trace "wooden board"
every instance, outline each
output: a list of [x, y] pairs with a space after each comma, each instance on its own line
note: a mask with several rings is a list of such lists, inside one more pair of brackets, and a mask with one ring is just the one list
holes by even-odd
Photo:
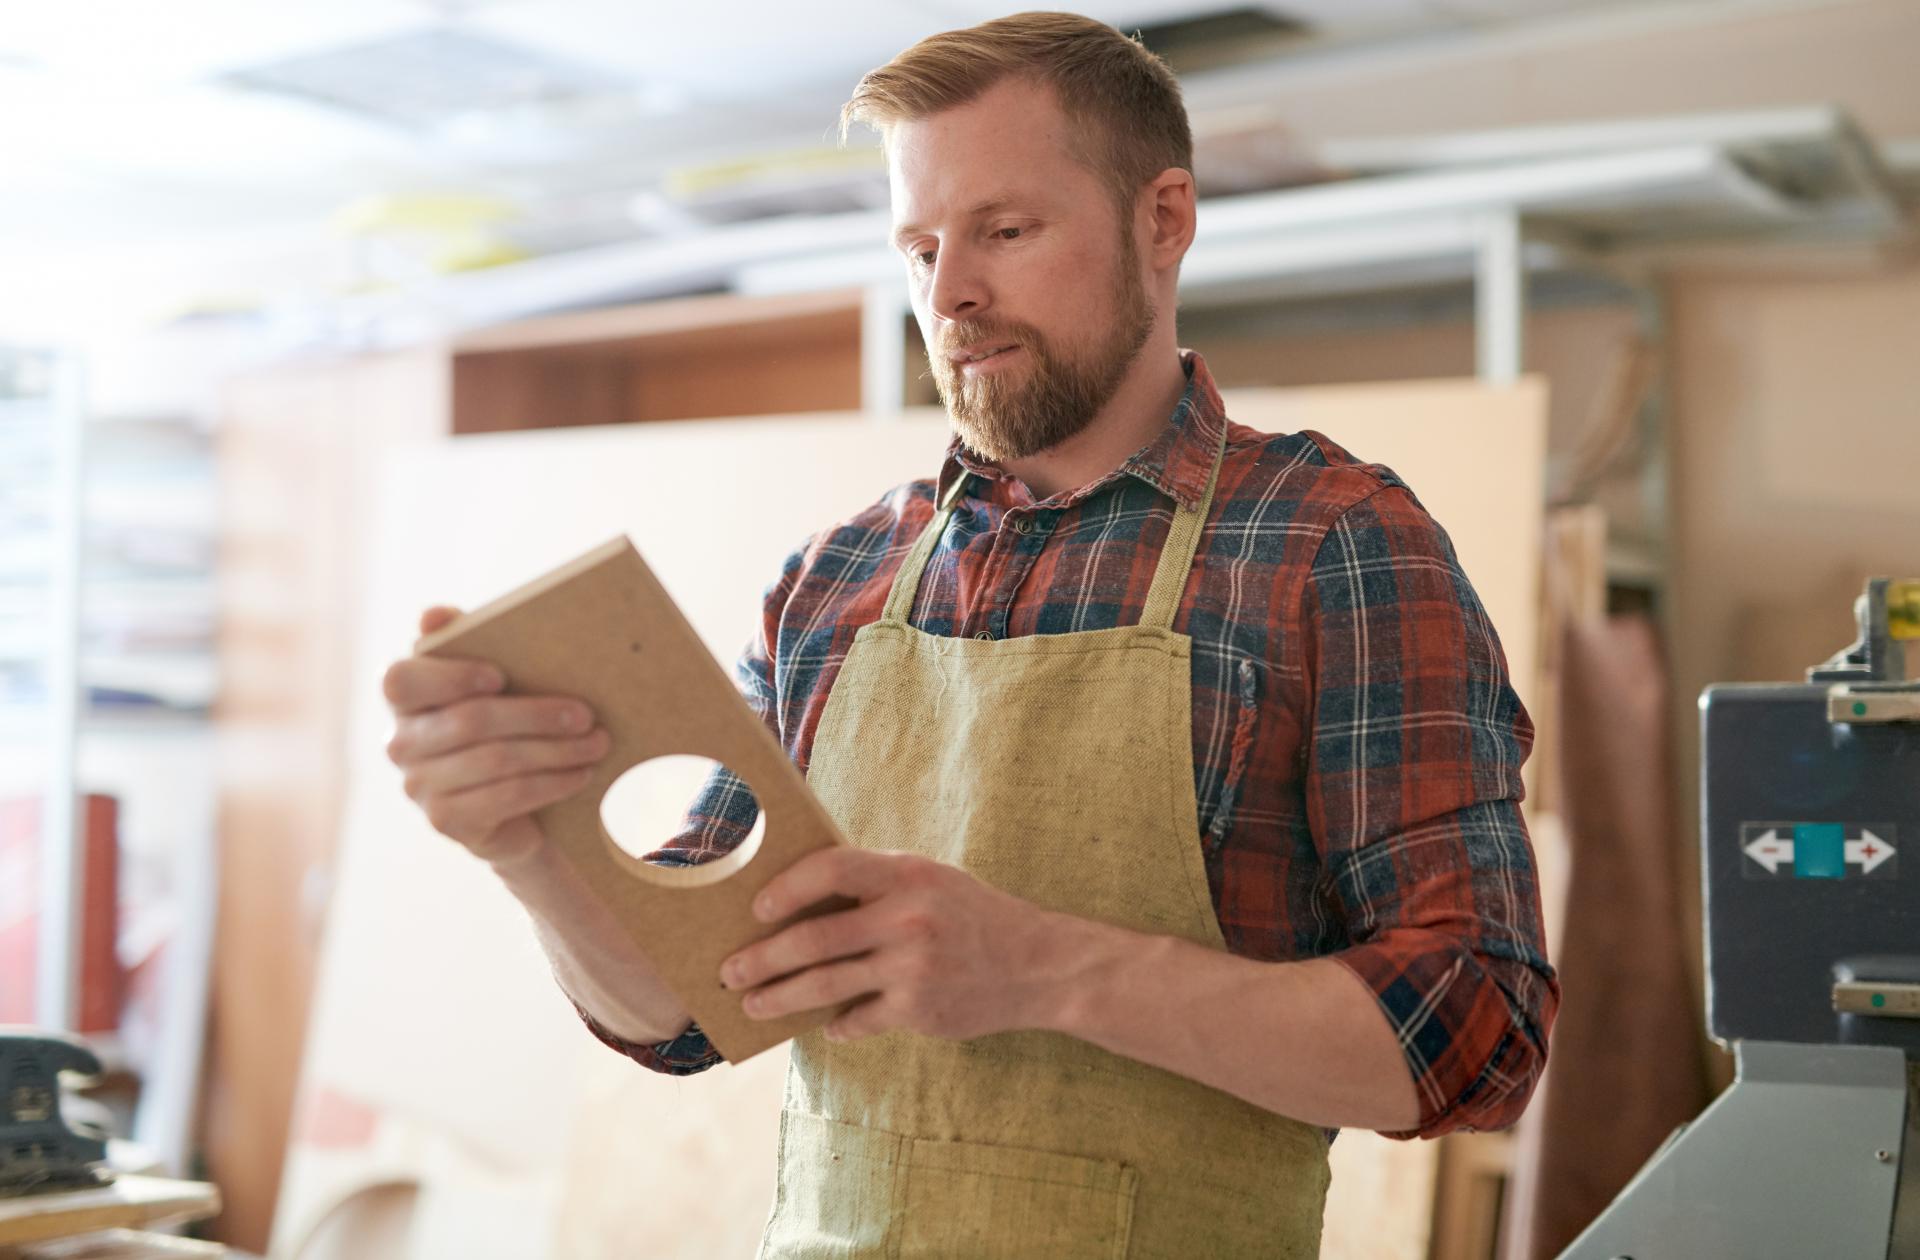
[[0, 1247], [9, 1247], [119, 1228], [135, 1228], [200, 1219], [218, 1214], [221, 1196], [212, 1184], [125, 1174], [104, 1187], [0, 1199]]
[[0, 1260], [70, 1260], [215, 1260], [230, 1254], [224, 1244], [143, 1231], [112, 1229], [79, 1237], [26, 1245], [18, 1250], [0, 1246]]
[[[564, 430], [467, 439], [394, 457], [387, 469], [370, 534], [348, 748], [352, 771], [302, 1093], [339, 1089], [382, 1117], [359, 1162], [369, 1173], [405, 1166], [426, 1182], [482, 1176], [499, 1187], [554, 1185], [550, 1251], [516, 1250], [517, 1260], [607, 1260], [641, 1253], [658, 1260], [751, 1254], [770, 1205], [784, 1050], [686, 1079], [636, 1069], [588, 1038], [554, 984], [521, 911], [485, 868], [426, 826], [382, 751], [392, 725], [378, 688], [386, 663], [411, 651], [419, 609], [436, 602], [476, 608], [516, 580], [551, 569], [617, 533], [631, 536], [710, 651], [727, 661], [756, 629], [762, 589], [796, 543], [906, 479], [932, 475], [947, 437], [943, 418], [926, 411], [895, 422], [808, 417]], [[1544, 393], [1536, 382], [1505, 390], [1451, 381], [1228, 393], [1233, 419], [1269, 433], [1311, 428], [1401, 474], [1448, 532], [1503, 641], [1522, 698], [1531, 698], [1545, 440]], [[1349, 1130], [1335, 1143], [1324, 1257], [1425, 1255], [1437, 1148]], [[284, 1193], [287, 1224], [312, 1220], [348, 1181], [356, 1150], [295, 1141]]]
[[[852, 902], [834, 897], [772, 925], [754, 918], [750, 900], [774, 876], [807, 854], [845, 841], [773, 734], [751, 709], [628, 539], [622, 537], [599, 547], [425, 637], [416, 646], [417, 655], [486, 660], [502, 668], [509, 694], [563, 694], [588, 698], [612, 742], [585, 789], [536, 813], [542, 832], [631, 936], [719, 1051], [735, 1064], [822, 1023], [850, 1004], [757, 1021], [741, 1011], [741, 994], [720, 985], [719, 965], [734, 952], [805, 917], [851, 907]], [[622, 774], [651, 759], [671, 754], [709, 758], [731, 769], [747, 786], [766, 820], [759, 838], [710, 863], [674, 868], [649, 865], [621, 849], [602, 822], [602, 799]]]

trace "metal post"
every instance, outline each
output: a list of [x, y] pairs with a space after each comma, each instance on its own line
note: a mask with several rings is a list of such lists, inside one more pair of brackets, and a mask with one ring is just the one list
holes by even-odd
[[862, 409], [872, 417], [897, 418], [903, 412], [905, 399], [906, 345], [904, 321], [909, 309], [899, 280], [870, 284], [864, 291], [861, 320]]
[[51, 525], [52, 556], [49, 589], [49, 637], [46, 657], [48, 766], [41, 820], [41, 883], [38, 919], [36, 994], [36, 1023], [51, 1029], [72, 1030], [77, 1023], [84, 888], [84, 829], [77, 788], [77, 738], [81, 704], [79, 669], [80, 576], [83, 508], [83, 413], [78, 363], [64, 354], [55, 360], [48, 405], [52, 452]]
[[1487, 212], [1480, 220], [1480, 242], [1476, 252], [1476, 364], [1479, 377], [1491, 385], [1516, 382], [1522, 371], [1524, 348], [1525, 287], [1520, 218], [1515, 208]]

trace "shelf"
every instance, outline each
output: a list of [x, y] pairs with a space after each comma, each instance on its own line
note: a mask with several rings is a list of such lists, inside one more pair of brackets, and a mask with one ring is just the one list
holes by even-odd
[[453, 347], [451, 429], [456, 434], [678, 419], [858, 409], [860, 402], [861, 295], [855, 290], [750, 299], [734, 296], [682, 299], [519, 322], [461, 339]]

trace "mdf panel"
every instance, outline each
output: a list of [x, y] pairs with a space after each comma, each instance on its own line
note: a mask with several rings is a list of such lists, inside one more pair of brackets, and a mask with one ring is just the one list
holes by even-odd
[[[423, 1180], [413, 1260], [443, 1256], [421, 1240], [443, 1235], [434, 1213], [499, 1214], [499, 1227], [525, 1237], [528, 1212], [546, 1211], [546, 1249], [514, 1253], [528, 1260], [646, 1255], [661, 1258], [751, 1254], [770, 1203], [783, 1052], [682, 1080], [648, 1073], [592, 1041], [557, 990], [522, 911], [486, 869], [424, 823], [383, 753], [390, 722], [377, 684], [385, 664], [411, 651], [420, 609], [435, 602], [474, 607], [622, 532], [630, 534], [712, 651], [727, 664], [757, 626], [761, 593], [792, 546], [902, 481], [935, 473], [948, 435], [939, 413], [919, 411], [897, 422], [803, 416], [476, 437], [391, 459], [377, 505], [380, 548], [369, 557], [342, 757], [350, 768], [339, 865], [300, 1095], [302, 1116], [345, 1108], [365, 1120], [351, 1141], [317, 1121], [294, 1135], [277, 1244], [286, 1246], [333, 1203], [376, 1176]], [[1448, 529], [1501, 634], [1523, 698], [1532, 692], [1546, 405], [1538, 382], [1497, 390], [1470, 381], [1230, 393], [1229, 413], [1258, 429], [1319, 429], [1362, 457], [1394, 466]], [[1423, 1255], [1436, 1177], [1435, 1147], [1350, 1131], [1337, 1142], [1326, 1255], [1338, 1257]]]
[[330, 913], [301, 1095], [303, 1116], [345, 1106], [371, 1117], [357, 1142], [342, 1144], [317, 1121], [295, 1132], [275, 1242], [283, 1250], [370, 1177], [404, 1175], [424, 1179], [413, 1257], [457, 1254], [432, 1250], [441, 1212], [496, 1213], [499, 1231], [519, 1230], [544, 1203], [545, 1250], [515, 1251], [524, 1260], [626, 1256], [696, 1257], [750, 1254], [769, 1203], [785, 1048], [684, 1081], [651, 1074], [608, 1051], [586, 1033], [552, 980], [524, 913], [486, 868], [427, 826], [383, 754], [391, 724], [378, 684], [386, 663], [412, 651], [420, 609], [436, 602], [472, 608], [622, 532], [632, 537], [715, 656], [728, 665], [757, 624], [761, 593], [791, 549], [822, 524], [853, 513], [893, 485], [936, 471], [948, 438], [944, 421], [927, 416], [888, 424], [847, 415], [654, 424], [472, 437], [395, 457], [386, 472], [377, 516], [384, 545], [369, 566], [351, 694], [353, 721], [341, 753], [353, 766], [341, 839], [339, 892]]

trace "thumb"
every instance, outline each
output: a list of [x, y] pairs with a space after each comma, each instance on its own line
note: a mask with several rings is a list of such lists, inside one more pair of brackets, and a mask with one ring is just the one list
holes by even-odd
[[449, 606], [432, 606], [422, 613], [420, 620], [420, 632], [426, 635], [449, 623], [461, 614], [461, 609]]

